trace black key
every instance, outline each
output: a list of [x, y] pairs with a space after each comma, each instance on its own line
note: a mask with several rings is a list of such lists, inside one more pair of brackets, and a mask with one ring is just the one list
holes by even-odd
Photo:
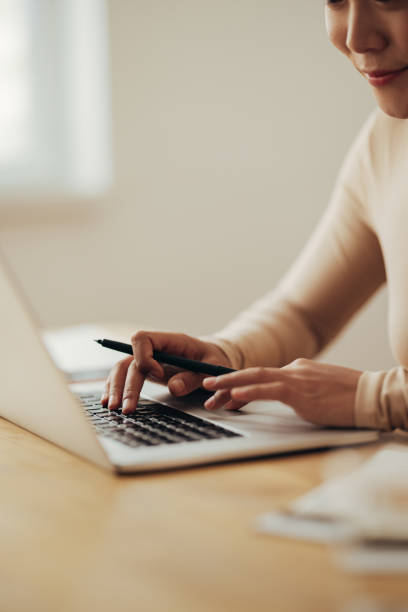
[[98, 422], [98, 427], [108, 431], [114, 430], [115, 428], [114, 424], [102, 420]]
[[181, 411], [172, 409], [149, 400], [140, 400], [138, 410], [130, 415], [122, 415], [121, 410], [110, 411], [100, 405], [99, 394], [86, 394], [84, 398], [86, 416], [98, 432], [121, 441], [130, 446], [153, 446], [161, 444], [169, 444], [181, 442], [189, 442], [227, 437], [235, 437], [240, 435], [215, 424]]
[[112, 413], [105, 415], [104, 419], [114, 422], [122, 422], [122, 417], [118, 416], [120, 415], [113, 413]]

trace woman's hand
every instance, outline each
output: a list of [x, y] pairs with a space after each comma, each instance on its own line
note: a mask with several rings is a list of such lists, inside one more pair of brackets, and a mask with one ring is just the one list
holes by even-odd
[[236, 410], [253, 400], [278, 400], [292, 407], [300, 417], [315, 424], [331, 426], [348, 427], [354, 426], [354, 405], [358, 381], [362, 372], [347, 368], [325, 364], [305, 359], [299, 359], [282, 368], [269, 368], [263, 367], [251, 368], [216, 377], [206, 378], [203, 382], [204, 389], [216, 392], [205, 404], [206, 408], [212, 410], [223, 406], [227, 409]]
[[132, 336], [133, 355], [118, 362], [109, 374], [101, 400], [102, 405], [107, 406], [112, 410], [119, 408], [122, 404], [122, 412], [126, 414], [134, 411], [137, 407], [139, 397], [145, 378], [166, 384], [173, 395], [182, 396], [187, 394], [200, 387], [205, 376], [163, 365], [153, 359], [153, 349], [188, 358], [223, 366], [232, 367], [224, 352], [215, 344], [197, 339], [184, 334], [140, 331]]

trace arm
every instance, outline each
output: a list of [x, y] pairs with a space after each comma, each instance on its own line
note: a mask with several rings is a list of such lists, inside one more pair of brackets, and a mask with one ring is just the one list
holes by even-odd
[[357, 194], [347, 184], [343, 173], [339, 177], [330, 205], [306, 247], [300, 255], [292, 268], [277, 288], [237, 317], [213, 337], [224, 350], [235, 368], [258, 366], [282, 367], [299, 357], [311, 358], [317, 354], [337, 335], [348, 321], [385, 281], [385, 272], [381, 249], [364, 207]]
[[331, 204], [306, 248], [279, 287], [237, 318], [215, 337], [235, 368], [248, 368], [239, 372], [204, 381], [204, 387], [216, 393], [206, 404], [207, 409], [215, 409], [223, 405], [230, 409], [237, 409], [254, 400], [278, 400], [292, 406], [301, 417], [318, 425], [373, 427], [384, 428], [374, 414], [376, 407], [364, 391], [357, 393], [360, 378], [364, 381], [368, 375], [356, 370], [314, 362], [309, 360], [328, 344], [385, 280], [385, 271], [380, 246], [363, 213], [362, 205], [340, 186], [336, 190]]
[[[125, 386], [135, 403], [145, 375], [150, 372], [168, 383], [171, 391], [178, 395], [185, 395], [203, 382], [186, 371], [169, 378], [151, 362], [152, 349], [169, 345], [174, 353], [247, 370], [206, 382], [203, 386], [216, 392], [207, 408], [215, 408], [225, 404], [230, 408], [237, 408], [254, 399], [279, 399], [292, 406], [304, 418], [320, 424], [390, 429], [398, 426], [408, 428], [408, 401], [406, 372], [402, 367], [388, 372], [362, 372], [296, 358], [314, 356], [337, 335], [354, 314], [385, 280], [385, 270], [380, 246], [370, 220], [369, 201], [365, 187], [377, 176], [371, 160], [372, 152], [383, 150], [370, 140], [375, 120], [375, 115], [365, 126], [346, 160], [338, 179], [329, 208], [307, 246], [291, 270], [276, 289], [234, 320], [223, 330], [206, 339], [196, 340], [183, 335], [139, 333], [133, 339], [135, 360], [132, 364], [139, 380], [128, 370], [131, 359], [112, 373], [107, 385], [107, 392], [114, 390], [113, 404], [120, 404]], [[176, 379], [184, 382], [183, 391], [171, 388]], [[270, 367], [252, 368], [257, 365]]]
[[264, 366], [242, 375], [233, 375], [218, 382], [206, 380], [205, 387], [217, 391], [208, 408], [217, 408], [222, 401], [232, 408], [237, 408], [254, 399], [279, 399], [291, 405], [305, 418], [321, 424], [348, 425], [386, 429], [397, 427], [408, 427], [408, 412], [407, 373], [402, 367], [388, 372], [363, 372], [300, 360], [292, 361], [301, 357], [312, 358], [330, 342], [384, 281], [386, 277], [381, 248], [370, 218], [370, 201], [366, 188], [376, 177], [372, 156], [380, 144], [371, 139], [375, 122], [374, 116], [366, 124], [343, 165], [328, 209], [305, 249], [278, 287], [214, 336], [235, 368]]

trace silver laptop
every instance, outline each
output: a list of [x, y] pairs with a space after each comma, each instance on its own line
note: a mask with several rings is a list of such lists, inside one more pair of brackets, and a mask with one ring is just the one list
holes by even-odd
[[99, 400], [103, 383], [68, 385], [63, 374], [53, 362], [43, 343], [41, 332], [28, 303], [6, 262], [0, 253], [0, 286], [1, 306], [0, 333], [2, 350], [0, 398], [0, 416], [106, 469], [122, 473], [132, 473], [211, 463], [258, 456], [265, 456], [309, 449], [365, 443], [376, 440], [379, 434], [371, 431], [343, 430], [319, 428], [302, 420], [288, 407], [278, 402], [254, 402], [237, 412], [220, 411], [208, 412], [202, 406], [206, 393], [200, 391], [185, 398], [175, 399], [167, 392], [166, 387], [149, 382], [145, 382], [138, 412], [125, 418], [120, 411], [112, 413], [100, 406]]

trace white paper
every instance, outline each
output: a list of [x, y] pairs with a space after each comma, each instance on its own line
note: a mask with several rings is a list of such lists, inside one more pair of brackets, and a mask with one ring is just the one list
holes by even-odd
[[99, 326], [91, 325], [80, 325], [53, 331], [45, 331], [43, 334], [43, 339], [46, 346], [57, 366], [67, 374], [71, 374], [83, 371], [108, 371], [116, 362], [124, 357], [122, 353], [105, 348], [93, 341], [96, 339], [103, 338], [106, 334], [106, 330]]
[[286, 537], [312, 541], [320, 543], [329, 544], [344, 540], [352, 535], [350, 528], [347, 524], [340, 521], [328, 521], [298, 516], [281, 512], [270, 512], [256, 518], [255, 525], [255, 529], [259, 532], [282, 537]]
[[363, 536], [373, 538], [408, 539], [408, 447], [401, 445], [391, 445], [380, 451], [349, 475], [331, 479], [293, 502], [290, 507], [291, 511], [301, 516], [323, 516], [327, 518], [346, 520], [358, 527]]
[[[323, 484], [297, 499], [290, 505], [287, 512], [273, 512], [259, 516], [255, 524], [257, 530], [267, 533], [329, 543], [344, 540], [354, 540], [353, 558], [362, 560], [370, 557], [370, 552], [377, 555], [378, 559], [389, 559], [389, 567], [403, 566], [402, 561], [408, 560], [408, 446], [392, 444], [380, 451], [348, 475], [332, 478]], [[377, 540], [388, 541], [390, 545], [385, 556], [384, 544], [375, 548]], [[397, 543], [403, 544], [396, 547]]]
[[404, 574], [408, 573], [408, 548], [399, 550], [394, 547], [383, 545], [376, 547], [366, 545], [361, 543], [336, 554], [336, 562], [344, 569], [350, 572], [367, 575], [387, 575]]

